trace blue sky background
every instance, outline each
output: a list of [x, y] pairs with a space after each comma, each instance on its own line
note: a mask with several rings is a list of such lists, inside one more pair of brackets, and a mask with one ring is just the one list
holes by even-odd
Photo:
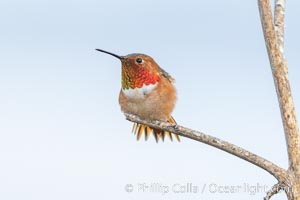
[[[261, 199], [266, 194], [261, 190], [252, 194], [243, 190], [229, 194], [214, 191], [214, 186], [254, 186], [258, 184], [270, 188], [277, 181], [266, 172], [240, 159], [203, 144], [183, 138], [181, 143], [167, 141], [156, 145], [154, 138], [149, 141], [137, 141], [131, 133], [132, 124], [125, 119], [119, 108], [118, 101], [121, 68], [118, 60], [95, 51], [94, 48], [102, 48], [122, 55], [138, 52], [150, 55], [177, 80], [178, 100], [173, 116], [179, 124], [216, 136], [252, 151], [283, 167], [287, 167], [287, 157], [284, 137], [278, 105], [260, 24], [257, 1], [203, 1], [189, 0], [183, 1], [92, 0], [81, 1], [12, 0], [0, 2], [0, 55], [0, 195], [0, 199], [12, 200], [65, 199], [81, 200], [120, 199]], [[289, 65], [289, 75], [298, 117], [300, 106], [299, 11], [300, 1], [288, 1], [286, 17], [286, 55]], [[204, 189], [204, 193], [173, 192], [172, 187], [177, 184], [183, 186], [188, 183]], [[142, 192], [141, 184], [151, 185], [156, 183], [169, 187], [170, 191], [164, 195], [159, 192]], [[130, 194], [124, 190], [125, 184], [132, 184], [133, 190]], [[273, 199], [285, 198], [282, 193]]]

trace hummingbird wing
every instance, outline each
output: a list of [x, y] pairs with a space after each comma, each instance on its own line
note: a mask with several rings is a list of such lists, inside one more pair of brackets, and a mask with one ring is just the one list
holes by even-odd
[[160, 75], [166, 78], [169, 82], [174, 83], [175, 81], [175, 80], [170, 74], [160, 67], [158, 65], [159, 73]]

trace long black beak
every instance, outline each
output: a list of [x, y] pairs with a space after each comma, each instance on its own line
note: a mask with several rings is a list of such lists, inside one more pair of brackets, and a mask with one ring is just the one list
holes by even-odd
[[108, 54], [117, 58], [121, 60], [125, 59], [124, 58], [123, 56], [120, 56], [116, 54], [110, 52], [100, 49], [95, 49], [98, 51]]

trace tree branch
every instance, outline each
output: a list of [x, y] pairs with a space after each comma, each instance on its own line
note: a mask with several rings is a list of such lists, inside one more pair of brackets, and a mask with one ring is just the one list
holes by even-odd
[[287, 175], [286, 171], [273, 163], [257, 155], [235, 145], [217, 138], [188, 128], [182, 126], [161, 121], [155, 121], [141, 120], [138, 116], [126, 113], [124, 113], [127, 120], [138, 123], [143, 124], [155, 128], [167, 131], [189, 138], [212, 146], [229, 153], [245, 160], [265, 170], [274, 176], [278, 181], [282, 182], [286, 182]]
[[280, 183], [275, 184], [271, 189], [271, 190], [268, 191], [266, 197], [265, 196], [264, 200], [268, 200], [272, 198], [271, 197], [279, 192], [279, 191], [284, 189], [285, 186], [286, 188], [286, 186], [279, 182]]
[[[275, 9], [277, 13], [276, 16], [275, 23], [277, 23], [277, 35], [279, 35], [279, 40], [277, 37], [275, 31], [270, 4], [269, 0], [258, 0], [259, 7], [262, 26], [264, 34], [267, 49], [272, 70], [280, 108], [285, 134], [287, 145], [289, 161], [289, 169], [293, 172], [298, 176], [300, 176], [300, 140], [299, 129], [297, 123], [296, 114], [292, 97], [291, 92], [289, 80], [288, 81], [287, 63], [284, 58], [283, 51], [283, 30], [284, 23], [283, 19], [284, 13], [284, 0], [277, 0]], [[280, 51], [280, 46], [282, 47]]]
[[277, 41], [279, 48], [280, 52], [284, 55], [284, 26], [285, 8], [285, 0], [276, 0], [275, 3], [274, 20], [275, 25], [275, 29], [277, 40]]

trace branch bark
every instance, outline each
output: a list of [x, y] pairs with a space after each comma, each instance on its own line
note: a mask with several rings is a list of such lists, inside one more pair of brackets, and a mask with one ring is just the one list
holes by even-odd
[[141, 124], [143, 124], [154, 128], [163, 130], [167, 131], [189, 138], [212, 146], [229, 153], [245, 160], [265, 170], [274, 176], [280, 182], [286, 182], [287, 175], [286, 171], [273, 163], [257, 155], [235, 145], [217, 138], [182, 126], [161, 121], [155, 121], [141, 120], [138, 116], [126, 113], [124, 113], [127, 120]]
[[284, 185], [283, 186], [280, 182], [276, 184], [270, 189], [272, 190], [268, 191], [266, 197], [265, 196], [264, 200], [268, 200], [271, 199], [272, 196], [276, 194], [281, 190], [283, 190], [285, 186]]
[[280, 51], [283, 55], [284, 57], [284, 26], [285, 8], [285, 0], [276, 0], [275, 3], [274, 17], [275, 29], [277, 40], [277, 41], [279, 48]]
[[[266, 44], [267, 49], [271, 66], [278, 99], [284, 128], [287, 146], [289, 161], [289, 169], [298, 176], [300, 176], [300, 140], [299, 129], [297, 123], [296, 114], [292, 97], [289, 80], [288, 81], [287, 63], [285, 60], [283, 53], [283, 39], [284, 23], [283, 19], [284, 13], [284, 1], [280, 0], [276, 1], [276, 6], [275, 10], [277, 18], [274, 20], [277, 25], [277, 34], [279, 37], [277, 38], [274, 27], [273, 22], [271, 9], [270, 5], [269, 0], [259, 0], [259, 7], [261, 20]], [[282, 47], [280, 51], [280, 46]]]
[[285, 0], [275, 0], [274, 24], [269, 0], [258, 0], [260, 15], [264, 36], [272, 71], [279, 104], [285, 135], [289, 160], [288, 179], [287, 183], [284, 184], [287, 188], [285, 191], [289, 200], [300, 200], [300, 137], [292, 95], [290, 85], [288, 78], [288, 66], [284, 54], [284, 26], [285, 4]]

